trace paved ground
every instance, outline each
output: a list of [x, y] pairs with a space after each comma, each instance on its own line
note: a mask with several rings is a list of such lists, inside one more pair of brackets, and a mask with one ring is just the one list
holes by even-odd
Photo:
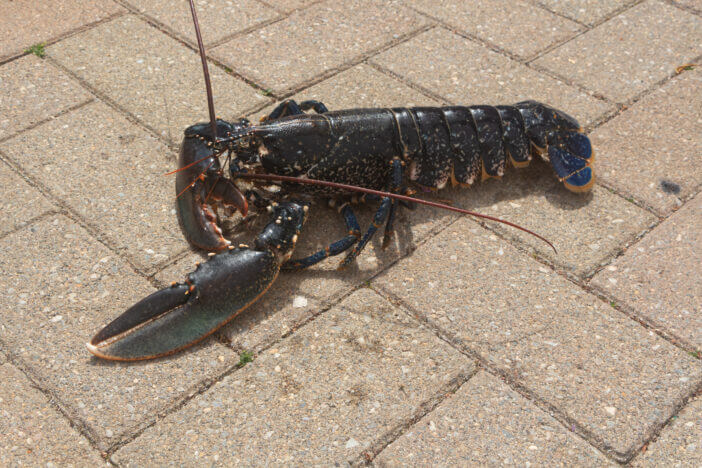
[[[548, 102], [580, 118], [597, 151], [598, 184], [587, 197], [566, 192], [542, 162], [469, 190], [446, 190], [438, 195], [457, 204], [518, 222], [552, 239], [560, 253], [514, 231], [427, 209], [402, 214], [396, 244], [383, 252], [375, 242], [348, 272], [336, 272], [334, 259], [301, 274], [282, 275], [267, 296], [214, 338], [176, 357], [135, 365], [110, 364], [91, 358], [83, 345], [96, 330], [139, 298], [188, 272], [200, 257], [184, 241], [175, 218], [173, 179], [161, 175], [173, 168], [182, 129], [208, 115], [186, 1], [144, 0], [55, 1], [1, 0], [0, 10], [0, 191], [4, 200], [0, 230], [0, 414], [0, 465], [147, 465], [318, 464], [425, 465], [511, 464], [700, 466], [702, 462], [702, 123], [702, 3], [698, 0], [373, 1], [245, 0], [197, 1], [211, 62], [217, 110], [224, 117], [261, 116], [282, 98], [321, 99], [331, 108], [511, 102], [527, 97]], [[311, 252], [345, 232], [335, 212], [316, 205], [298, 253]], [[254, 352], [254, 362], [237, 367], [242, 351]], [[43, 41], [43, 59], [24, 50]]]

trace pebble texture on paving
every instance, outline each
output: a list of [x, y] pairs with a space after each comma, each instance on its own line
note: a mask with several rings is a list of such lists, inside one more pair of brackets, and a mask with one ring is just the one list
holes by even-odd
[[[427, 14], [444, 22], [459, 31], [481, 39], [521, 58], [529, 58], [553, 44], [569, 39], [582, 29], [579, 25], [565, 18], [556, 15], [527, 1], [519, 0], [480, 0], [467, 2], [462, 0], [406, 0], [408, 4]], [[532, 39], [525, 42], [524, 37]]]
[[694, 466], [702, 466], [702, 398], [698, 397], [695, 401], [690, 402], [663, 431], [657, 440], [649, 446], [644, 454], [639, 455], [639, 458], [634, 461], [633, 466], [644, 467], [669, 466], [673, 467]]
[[482, 45], [442, 28], [434, 28], [388, 50], [372, 58], [372, 62], [446, 99], [454, 105], [493, 104], [509, 105], [527, 99], [541, 101], [575, 116], [584, 127], [612, 109], [611, 104], [592, 97], [577, 89], [533, 70], [489, 49]]
[[35, 56], [29, 55], [18, 59], [5, 65], [0, 68], [0, 139], [4, 139], [18, 131], [31, 126], [42, 120], [54, 116], [67, 109], [84, 103], [91, 99], [91, 95], [77, 83], [61, 72]]
[[4, 219], [0, 227], [0, 236], [1, 236], [27, 223], [32, 219], [45, 213], [53, 208], [52, 203], [35, 188], [31, 186], [23, 179], [8, 165], [4, 162], [0, 160], [0, 180], [4, 181], [0, 187], [0, 196], [3, 201], [2, 211]]
[[57, 410], [53, 408], [45, 395], [38, 391], [22, 372], [8, 363], [0, 366], [0, 399], [0, 464], [4, 466], [73, 466], [78, 460], [84, 465], [99, 466], [107, 464], [101, 459], [99, 452], [91, 447], [86, 439], [79, 434]]
[[123, 466], [202, 464], [224, 465], [295, 464], [299, 465], [341, 463], [360, 459], [388, 433], [420, 413], [422, 407], [466, 378], [475, 367], [472, 362], [369, 289], [361, 289], [332, 309], [261, 355], [250, 364], [228, 376], [206, 393], [195, 398], [184, 407], [148, 429], [133, 442], [117, 451], [112, 459]]
[[702, 120], [699, 113], [702, 108], [702, 72], [698, 69], [684, 72], [635, 104], [629, 109], [593, 132], [592, 141], [596, 151], [598, 175], [605, 184], [654, 208], [663, 217], [680, 206], [685, 199], [699, 191], [702, 186], [702, 139]]
[[574, 81], [614, 101], [625, 102], [674, 73], [676, 67], [690, 62], [700, 54], [700, 41], [702, 37], [702, 18], [660, 1], [648, 0], [619, 15], [538, 59], [534, 64], [547, 68], [558, 75]]
[[514, 247], [479, 229], [471, 221], [459, 220], [375, 280], [374, 284], [408, 306], [412, 312], [439, 329], [458, 344], [478, 353], [484, 360], [502, 371], [582, 426], [620, 457], [639, 446], [647, 435], [670, 416], [682, 399], [702, 382], [702, 366], [700, 362], [528, 257], [519, 254]]
[[[300, 272], [281, 273], [269, 291], [230, 323], [192, 349], [164, 359], [128, 364], [95, 359], [84, 346], [96, 331], [157, 288], [182, 279], [207, 255], [188, 246], [176, 217], [173, 169], [185, 127], [208, 119], [203, 76], [186, 0], [0, 1], [0, 114], [0, 253], [0, 434], [0, 465], [332, 465], [438, 465], [697, 466], [702, 463], [702, 337], [701, 313], [702, 149], [701, 93], [702, 7], [700, 0], [389, 0], [195, 0], [207, 49], [217, 115], [229, 121], [244, 116], [255, 122], [285, 99], [320, 100], [331, 110], [368, 107], [512, 104], [527, 98], [547, 103], [577, 118], [592, 139], [596, 184], [588, 195], [567, 192], [548, 163], [536, 157], [526, 169], [508, 168], [503, 178], [431, 193], [413, 185], [423, 197], [517, 222], [553, 240], [559, 252], [515, 229], [485, 221], [484, 227], [457, 214], [423, 206], [398, 210], [389, 247], [382, 249], [382, 227], [351, 267], [337, 271], [342, 254]], [[337, 208], [316, 197], [293, 257], [310, 255], [349, 233]], [[264, 211], [243, 224], [238, 216], [223, 220], [225, 234], [235, 243], [251, 244], [268, 220]], [[362, 231], [369, 227], [377, 205], [354, 206]], [[45, 42], [44, 59], [25, 49]], [[244, 351], [254, 352], [254, 362], [238, 367]]]
[[610, 464], [604, 456], [565, 428], [556, 420], [536, 407], [497, 378], [485, 372], [479, 372], [432, 412], [427, 414], [378, 455], [375, 461], [378, 467], [395, 466], [496, 466], [500, 465], [521, 466], [537, 465], [588, 466], [605, 466]]
[[21, 53], [27, 48], [39, 42], [45, 42], [89, 24], [108, 17], [125, 10], [112, 0], [97, 0], [89, 2], [77, 2], [73, 0], [56, 0], [49, 2], [39, 2], [32, 0], [12, 0], [2, 2], [2, 8], [3, 14], [0, 23], [4, 32], [0, 38], [0, 60], [12, 55]]
[[[286, 19], [232, 40], [212, 50], [213, 55], [241, 74], [276, 92], [281, 92], [294, 88], [318, 75], [325, 73], [362, 56], [422, 27], [427, 21], [396, 1], [378, 3], [367, 0], [354, 0], [346, 2], [321, 2], [310, 8], [295, 12]], [[311, 37], [325, 38], [323, 40], [311, 41]]]
[[702, 195], [698, 195], [610, 265], [601, 271], [593, 278], [592, 283], [623, 306], [628, 308], [636, 314], [679, 337], [697, 349], [702, 351], [702, 282], [697, 272], [702, 264]]
[[[175, 214], [173, 180], [162, 175], [174, 168], [173, 156], [165, 145], [102, 103], [92, 103], [43, 124], [0, 145], [0, 149], [34, 178], [42, 183], [52, 194], [88, 220], [89, 224], [119, 250], [125, 251], [133, 263], [146, 272], [188, 246], [182, 238]], [[71, 128], [68, 133], [62, 130]]]
[[92, 358], [84, 344], [103, 326], [136, 301], [154, 290], [144, 279], [134, 274], [122, 260], [91, 238], [87, 232], [61, 215], [43, 219], [0, 240], [0, 269], [3, 273], [0, 284], [4, 293], [0, 298], [0, 308], [3, 312], [2, 339], [8, 351], [27, 366], [42, 386], [58, 396], [58, 402], [80, 424], [85, 425], [96, 443], [104, 450], [155, 416], [157, 412], [188, 392], [204, 378], [218, 374], [237, 357], [229, 349], [212, 342], [170, 359], [131, 365], [112, 364]]
[[[201, 64], [197, 54], [135, 16], [126, 15], [47, 48], [48, 55], [142, 122], [172, 143], [180, 143], [185, 127], [200, 121], [206, 121], [208, 115]], [[221, 68], [209, 64], [215, 102], [223, 118], [242, 115], [244, 111], [269, 100], [242, 81], [227, 74]]]
[[[197, 12], [200, 29], [203, 41], [207, 47], [232, 35], [278, 17], [278, 13], [274, 9], [254, 0], [239, 0], [235, 2], [228, 0], [216, 0], [196, 3]], [[170, 0], [128, 0], [130, 4], [176, 33], [179, 37], [189, 41], [193, 44], [197, 43], [188, 1], [174, 2]]]

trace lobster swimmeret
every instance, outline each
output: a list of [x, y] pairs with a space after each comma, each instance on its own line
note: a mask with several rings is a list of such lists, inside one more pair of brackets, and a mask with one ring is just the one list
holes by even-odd
[[[342, 267], [353, 261], [381, 225], [385, 223], [384, 247], [389, 242], [398, 201], [390, 194], [406, 194], [408, 182], [430, 189], [440, 189], [448, 183], [470, 185], [482, 178], [502, 176], [508, 163], [516, 167], [526, 167], [534, 153], [549, 160], [558, 178], [572, 191], [587, 192], [594, 183], [592, 146], [575, 119], [561, 111], [531, 100], [508, 106], [483, 106], [431, 108], [356, 109], [329, 112], [322, 103], [285, 101], [257, 126], [244, 119], [234, 123], [216, 119], [210, 106], [211, 122], [188, 127], [181, 148], [176, 182], [178, 213], [187, 239], [195, 246], [212, 251], [220, 251], [190, 274], [186, 282], [158, 291], [139, 302], [99, 332], [88, 345], [92, 354], [115, 360], [139, 360], [167, 355], [196, 343], [232, 319], [265, 292], [282, 269], [300, 269], [349, 250]], [[290, 259], [308, 210], [310, 195], [339, 199], [348, 235], [306, 258]], [[302, 184], [304, 180], [283, 182], [274, 202], [268, 199], [255, 187], [242, 193], [236, 184], [236, 178], [256, 179], [258, 174], [314, 179], [391, 192], [364, 198], [380, 203], [372, 223], [363, 236], [349, 201], [349, 192], [336, 187]], [[234, 207], [245, 216], [249, 200], [258, 206], [267, 206], [273, 217], [251, 248], [242, 245], [234, 249], [223, 236], [212, 207], [217, 203]], [[219, 157], [226, 152], [229, 160], [229, 177], [225, 176]], [[296, 200], [287, 200], [291, 193], [297, 194]], [[316, 115], [303, 112], [312, 109]]]

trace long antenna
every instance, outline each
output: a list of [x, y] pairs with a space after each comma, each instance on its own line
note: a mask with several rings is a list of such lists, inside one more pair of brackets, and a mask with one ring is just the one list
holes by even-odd
[[213, 141], [217, 141], [217, 129], [212, 90], [205, 51], [201, 35], [198, 21], [193, 0], [189, 0], [190, 7], [196, 34], [203, 70], [206, 88], [210, 123], [213, 137]]
[[542, 236], [528, 229], [508, 221], [488, 215], [478, 213], [444, 204], [393, 193], [344, 184], [320, 180], [271, 174], [264, 174], [246, 173], [240, 172], [233, 176], [237, 178], [267, 180], [288, 182], [304, 184], [326, 186], [346, 190], [376, 195], [416, 203], [460, 213], [501, 223], [512, 227], [527, 233], [541, 240], [547, 244], [557, 253], [557, 250], [551, 242]]

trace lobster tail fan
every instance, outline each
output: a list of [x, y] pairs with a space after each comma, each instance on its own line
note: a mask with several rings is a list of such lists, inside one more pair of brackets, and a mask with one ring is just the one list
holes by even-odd
[[590, 190], [594, 184], [594, 175], [591, 165], [594, 159], [591, 143], [587, 136], [582, 133], [574, 131], [558, 131], [551, 134], [548, 140], [548, 154], [550, 162], [556, 173], [568, 189], [574, 192], [585, 192]]

